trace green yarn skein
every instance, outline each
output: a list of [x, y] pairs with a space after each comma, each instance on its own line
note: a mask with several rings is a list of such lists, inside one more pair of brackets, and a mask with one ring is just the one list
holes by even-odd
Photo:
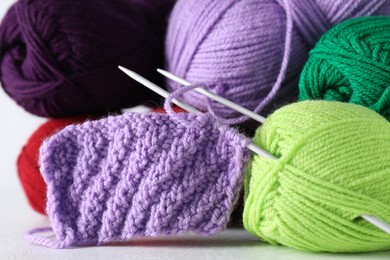
[[352, 103], [362, 105], [370, 108], [381, 114], [390, 121], [390, 17], [373, 16], [371, 17], [364, 17], [348, 20], [334, 27], [325, 34], [311, 51], [307, 62], [300, 76], [299, 89], [299, 100], [305, 100], [316, 99], [333, 100]]
[[373, 215], [390, 224], [390, 122], [375, 112], [362, 106], [332, 101], [303, 101], [286, 106], [273, 113], [262, 127], [258, 129], [253, 141], [279, 158], [275, 161], [253, 154], [248, 166], [245, 179], [244, 227], [252, 234], [272, 244], [279, 244], [303, 250], [337, 252], [356, 252], [385, 250], [390, 249], [390, 235], [379, 229], [359, 216], [363, 214]]

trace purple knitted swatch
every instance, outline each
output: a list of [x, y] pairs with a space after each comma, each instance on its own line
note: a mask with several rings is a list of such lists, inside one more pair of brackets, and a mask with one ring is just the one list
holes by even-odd
[[35, 235], [51, 228], [40, 228], [30, 231], [26, 236], [30, 242], [56, 248], [62, 248], [79, 245], [93, 245], [116, 241], [122, 241], [134, 237], [168, 235], [190, 232], [208, 235], [222, 231], [226, 226], [238, 196], [249, 153], [245, 147], [250, 141], [233, 129], [219, 124], [210, 114], [189, 114], [181, 113], [168, 115], [155, 113], [137, 114], [128, 112], [127, 114], [67, 127], [44, 142], [40, 152], [41, 171], [48, 188], [47, 212], [57, 241]]

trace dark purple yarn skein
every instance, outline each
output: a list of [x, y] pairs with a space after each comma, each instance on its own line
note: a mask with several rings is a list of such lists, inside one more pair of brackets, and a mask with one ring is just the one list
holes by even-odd
[[20, 0], [9, 9], [0, 26], [0, 81], [7, 94], [26, 110], [36, 115], [50, 117], [62, 117], [78, 114], [105, 112], [143, 103], [146, 99], [157, 98], [136, 83], [131, 81], [117, 69], [117, 65], [124, 65], [154, 81], [161, 80], [154, 69], [163, 65], [163, 47], [167, 18], [175, 0], [116, 0], [112, 1], [92, 0], [69, 1], [65, 0]]

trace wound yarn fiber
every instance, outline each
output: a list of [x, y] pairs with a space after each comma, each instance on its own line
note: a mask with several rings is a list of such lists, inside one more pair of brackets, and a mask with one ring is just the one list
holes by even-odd
[[355, 104], [326, 101], [304, 101], [285, 106], [273, 113], [255, 135], [254, 142], [279, 158], [278, 160], [272, 160], [253, 155], [248, 167], [245, 179], [245, 192], [244, 225], [249, 232], [272, 244], [279, 244], [299, 249], [312, 251], [347, 252], [360, 252], [390, 249], [390, 236], [359, 216], [363, 214], [375, 216], [390, 224], [390, 122], [372, 110]]
[[[382, 0], [269, 0], [197, 0], [179, 0], [171, 13], [166, 40], [166, 68], [171, 72], [195, 84], [203, 84], [210, 90], [251, 110], [265, 114], [293, 100], [297, 99], [299, 74], [307, 58], [309, 50], [313, 47], [322, 34], [334, 25], [353, 17], [373, 15], [390, 15], [390, 1]], [[218, 116], [231, 119], [231, 123], [241, 122], [247, 118], [216, 102], [210, 101], [204, 96], [195, 92], [188, 92], [183, 96], [185, 101], [204, 111], [209, 109], [208, 102]], [[182, 86], [174, 82], [168, 80], [169, 90], [176, 90]]]
[[62, 248], [80, 245], [98, 245], [106, 242], [127, 240], [133, 237], [168, 235], [191, 232], [207, 235], [222, 231], [226, 226], [238, 196], [249, 154], [245, 146], [251, 141], [227, 126], [220, 126], [210, 114], [191, 114], [183, 113], [173, 114], [147, 113], [143, 114], [127, 113], [123, 115], [84, 123], [80, 125], [70, 126], [45, 141], [40, 150], [40, 169], [48, 189], [47, 212], [57, 241], [35, 235], [51, 229], [39, 228], [28, 233], [26, 237], [31, 242], [55, 248]]
[[36, 212], [46, 215], [45, 209], [46, 207], [46, 185], [40, 172], [38, 163], [40, 147], [44, 140], [55, 133], [69, 125], [80, 123], [88, 119], [85, 117], [73, 117], [75, 118], [55, 119], [49, 120], [40, 126], [30, 137], [27, 142], [23, 147], [17, 159], [17, 168], [19, 179], [29, 203]]
[[353, 103], [369, 107], [390, 120], [390, 29], [390, 17], [364, 17], [346, 21], [336, 26], [324, 34], [313, 50], [310, 53], [309, 58], [302, 72], [299, 84], [300, 91], [299, 96], [300, 100], [317, 99], [334, 100]]
[[118, 70], [119, 63], [156, 82], [162, 81], [155, 72], [156, 67], [163, 66], [163, 48], [167, 16], [175, 0], [158, 0], [154, 1], [136, 0], [117, 0], [113, 1], [91, 0], [68, 1], [64, 0], [19, 0], [9, 9], [0, 26], [0, 81], [7, 94], [26, 110], [36, 115], [48, 117], [59, 117], [112, 111], [141, 104], [143, 101], [153, 99], [158, 100], [157, 96], [147, 91], [137, 83], [129, 81], [127, 76]]

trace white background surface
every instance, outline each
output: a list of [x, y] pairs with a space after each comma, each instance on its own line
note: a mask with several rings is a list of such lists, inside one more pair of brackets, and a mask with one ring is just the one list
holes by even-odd
[[[209, 238], [201, 238], [193, 236], [132, 241], [121, 245], [57, 250], [31, 245], [23, 239], [23, 233], [32, 228], [49, 224], [46, 218], [34, 212], [27, 203], [17, 177], [16, 166], [16, 158], [22, 146], [33, 132], [44, 120], [33, 116], [29, 114], [15, 104], [4, 92], [0, 90], [0, 218], [0, 259], [100, 259], [225, 259], [271, 259], [275, 260], [300, 259], [390, 259], [390, 252], [384, 252], [365, 254], [318, 254], [303, 252], [280, 246], [272, 246], [262, 243], [242, 230], [229, 230], [217, 236]], [[1, 18], [12, 1], [8, 0], [0, 0], [0, 16]]]

